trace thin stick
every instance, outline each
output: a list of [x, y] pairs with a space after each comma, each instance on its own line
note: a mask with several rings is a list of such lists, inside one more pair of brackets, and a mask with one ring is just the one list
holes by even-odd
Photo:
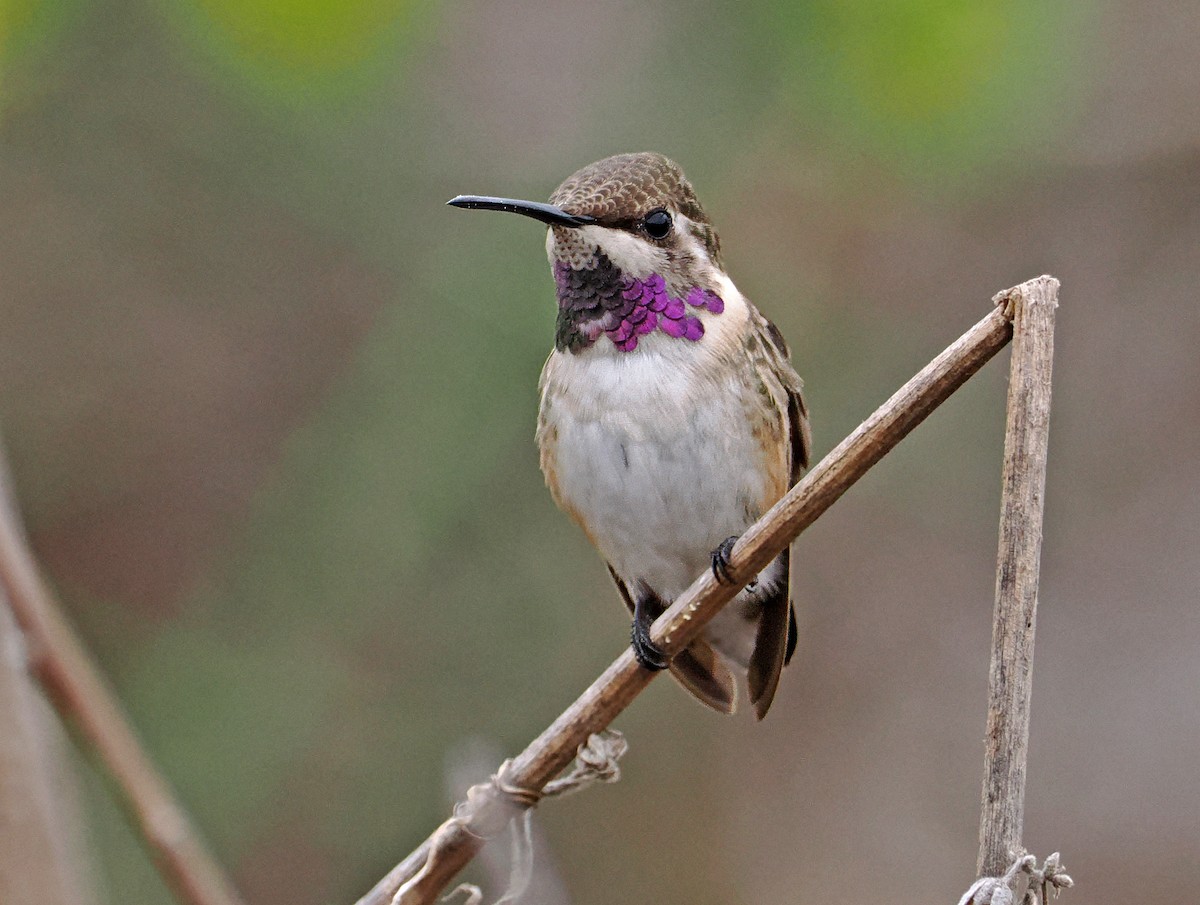
[[[654, 624], [651, 637], [670, 656], [684, 648], [746, 581], [750, 580], [920, 422], [999, 351], [1011, 339], [1012, 329], [1008, 308], [996, 308], [910, 380], [741, 537], [731, 553], [731, 573], [737, 584], [720, 585], [709, 572], [700, 577]], [[358, 905], [387, 905], [399, 891], [401, 905], [423, 905], [434, 901], [449, 879], [471, 860], [482, 844], [568, 764], [588, 737], [606, 727], [657, 675], [639, 667], [628, 648], [555, 722], [502, 770], [504, 786], [534, 793], [522, 802], [500, 793], [473, 795], [456, 807], [456, 815], [391, 871], [359, 901]]]
[[1059, 281], [1045, 275], [997, 296], [996, 301], [1012, 312], [1015, 333], [1010, 368], [999, 541], [980, 830], [980, 847], [977, 869], [979, 877], [1002, 875], [1014, 857], [1024, 854], [1021, 843], [1029, 729], [1031, 690], [1049, 424], [1054, 323]]
[[180, 900], [191, 905], [241, 905], [241, 898], [193, 829], [187, 815], [142, 748], [119, 703], [67, 623], [39, 573], [24, 536], [8, 485], [8, 471], [0, 452], [0, 582], [26, 639], [32, 670], [61, 714], [71, 721], [113, 779], [119, 796], [168, 884]]
[[37, 903], [41, 905], [86, 905], [97, 900], [84, 868], [84, 835], [74, 775], [67, 765], [65, 739], [55, 716], [28, 671], [24, 640], [4, 596], [0, 591], [0, 903]]

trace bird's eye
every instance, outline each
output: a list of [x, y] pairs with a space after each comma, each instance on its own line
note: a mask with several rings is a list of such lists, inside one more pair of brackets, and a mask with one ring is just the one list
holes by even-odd
[[652, 211], [643, 218], [642, 225], [648, 236], [654, 239], [663, 239], [670, 233], [672, 226], [672, 218], [666, 210], [660, 208]]

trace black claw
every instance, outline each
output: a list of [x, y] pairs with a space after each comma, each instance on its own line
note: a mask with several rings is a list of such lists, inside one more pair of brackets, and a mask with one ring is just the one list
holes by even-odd
[[712, 569], [714, 576], [719, 583], [727, 585], [734, 584], [735, 580], [730, 572], [730, 554], [739, 536], [731, 536], [722, 542], [712, 553]]
[[635, 619], [632, 624], [631, 639], [631, 646], [638, 663], [643, 667], [652, 671], [660, 671], [668, 667], [668, 661], [663, 651], [649, 638], [649, 624], [644, 624]]
[[650, 591], [642, 590], [634, 607], [631, 635], [631, 646], [635, 656], [640, 665], [648, 670], [657, 671], [667, 668], [669, 661], [662, 649], [650, 639], [652, 622], [665, 608], [662, 602]]

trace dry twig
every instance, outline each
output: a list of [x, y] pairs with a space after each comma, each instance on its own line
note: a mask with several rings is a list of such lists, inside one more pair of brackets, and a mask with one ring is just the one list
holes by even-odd
[[83, 828], [78, 806], [76, 778], [67, 764], [65, 738], [53, 713], [29, 674], [24, 639], [0, 590], [0, 903], [7, 905], [86, 905], [96, 900], [84, 867]]
[[[1012, 336], [1011, 309], [1006, 305], [993, 310], [900, 389], [741, 537], [730, 555], [734, 585], [721, 585], [706, 572], [654, 623], [651, 637], [669, 656], [681, 650], [740, 589], [932, 411], [986, 363]], [[498, 782], [455, 809], [459, 820], [447, 831], [447, 824], [378, 882], [357, 905], [387, 905], [394, 900], [401, 905], [432, 903], [445, 885], [513, 815], [535, 803], [542, 787], [568, 764], [589, 736], [604, 729], [657, 675], [639, 667], [628, 648], [561, 716], [510, 763]], [[501, 788], [520, 790], [520, 795], [506, 794]]]
[[188, 817], [141, 746], [118, 701], [66, 621], [38, 571], [19, 520], [8, 485], [8, 471], [0, 453], [0, 584], [25, 637], [31, 669], [60, 713], [73, 724], [114, 781], [120, 798], [168, 884], [182, 901], [194, 905], [241, 905], [241, 898], [191, 826]]
[[1049, 423], [1054, 323], [1059, 281], [1045, 275], [997, 296], [994, 301], [1011, 311], [1015, 332], [1010, 369], [999, 542], [980, 831], [978, 877], [1001, 876], [1013, 858], [1022, 854], [1021, 840], [1030, 713], [1030, 704]]

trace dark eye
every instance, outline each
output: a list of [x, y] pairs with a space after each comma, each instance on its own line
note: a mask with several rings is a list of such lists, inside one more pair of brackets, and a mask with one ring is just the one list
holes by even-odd
[[649, 213], [643, 218], [642, 225], [648, 235], [654, 239], [663, 239], [670, 233], [672, 226], [672, 218], [666, 210], [660, 208]]

